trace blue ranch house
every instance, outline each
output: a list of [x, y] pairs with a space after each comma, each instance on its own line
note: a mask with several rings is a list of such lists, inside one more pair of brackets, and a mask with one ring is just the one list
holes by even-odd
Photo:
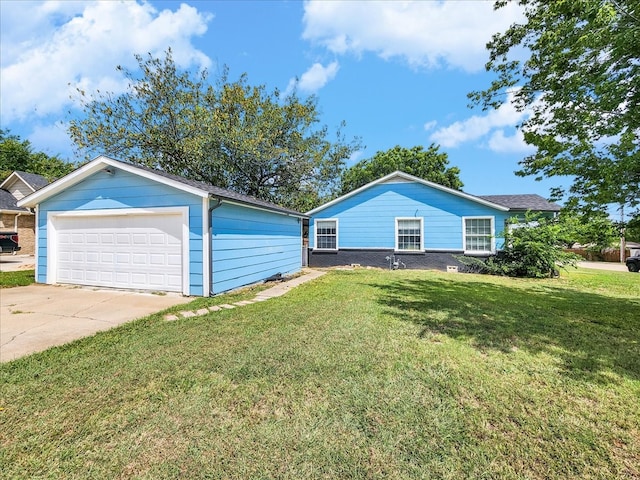
[[526, 211], [542, 212], [554, 216], [561, 208], [536, 194], [475, 196], [415, 177], [400, 171], [396, 171], [308, 212], [309, 217], [309, 265], [319, 267], [355, 264], [389, 268], [391, 258], [410, 268], [432, 268], [446, 270], [447, 266], [461, 266], [455, 255], [482, 256], [492, 255], [502, 248], [503, 240], [500, 236], [508, 219], [523, 216]]
[[204, 183], [101, 156], [66, 176], [20, 200], [17, 205], [35, 209], [36, 237], [36, 282], [52, 284], [60, 283], [129, 289], [177, 292], [184, 295], [207, 296], [257, 282], [278, 274], [284, 275], [300, 271], [302, 264], [302, 228], [306, 215], [260, 200]]

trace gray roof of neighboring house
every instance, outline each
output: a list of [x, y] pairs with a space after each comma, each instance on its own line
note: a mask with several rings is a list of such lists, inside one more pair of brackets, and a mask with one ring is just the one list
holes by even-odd
[[18, 207], [16, 203], [17, 199], [9, 192], [3, 189], [0, 189], [0, 210], [21, 211], [28, 212], [29, 210], [23, 207]]
[[19, 171], [14, 172], [19, 175], [25, 182], [35, 190], [38, 190], [43, 187], [49, 184], [49, 181], [44, 176], [32, 173], [25, 172]]
[[249, 205], [260, 207], [270, 210], [293, 215], [303, 217], [307, 216], [297, 211], [282, 207], [273, 203], [250, 196], [241, 194], [209, 184], [209, 183], [188, 179], [180, 176], [171, 174], [145, 166], [138, 165], [128, 162], [111, 158], [111, 160], [127, 164], [132, 166], [187, 185], [203, 190], [214, 196], [228, 200]]
[[508, 208], [513, 211], [525, 211], [529, 210], [536, 211], [545, 211], [556, 212], [561, 210], [560, 206], [547, 200], [541, 196], [536, 194], [519, 194], [515, 195], [482, 195], [478, 197], [488, 201]]

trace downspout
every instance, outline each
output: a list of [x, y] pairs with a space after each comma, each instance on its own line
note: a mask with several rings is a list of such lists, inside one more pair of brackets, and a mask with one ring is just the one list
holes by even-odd
[[212, 212], [221, 206], [223, 202], [220, 198], [216, 198], [217, 203], [209, 206], [207, 218], [207, 230], [209, 238], [209, 251], [210, 249], [209, 258], [208, 265], [207, 265], [209, 277], [209, 296], [212, 296], [214, 294], [213, 289], [213, 270], [212, 266], [213, 260], [213, 248], [212, 225]]
[[20, 212], [16, 214], [14, 218], [14, 230], [17, 234], [18, 232], [18, 217], [20, 217], [25, 212]]

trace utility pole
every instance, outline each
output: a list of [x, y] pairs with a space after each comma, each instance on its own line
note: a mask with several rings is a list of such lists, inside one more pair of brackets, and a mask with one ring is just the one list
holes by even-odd
[[620, 208], [621, 215], [620, 222], [620, 263], [625, 263], [626, 257], [626, 244], [625, 233], [624, 210], [624, 204], [622, 204]]

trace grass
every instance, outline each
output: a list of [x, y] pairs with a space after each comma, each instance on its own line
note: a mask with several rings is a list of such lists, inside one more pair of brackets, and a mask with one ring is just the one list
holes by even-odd
[[[640, 478], [640, 275], [579, 270], [553, 280], [524, 280], [418, 271], [337, 270], [269, 301], [168, 323], [158, 314], [76, 342], [0, 366], [0, 462], [5, 478]], [[210, 300], [225, 303], [225, 296]]]
[[0, 288], [8, 288], [20, 286], [26, 286], [35, 283], [35, 270], [21, 270], [23, 271], [0, 272]]

